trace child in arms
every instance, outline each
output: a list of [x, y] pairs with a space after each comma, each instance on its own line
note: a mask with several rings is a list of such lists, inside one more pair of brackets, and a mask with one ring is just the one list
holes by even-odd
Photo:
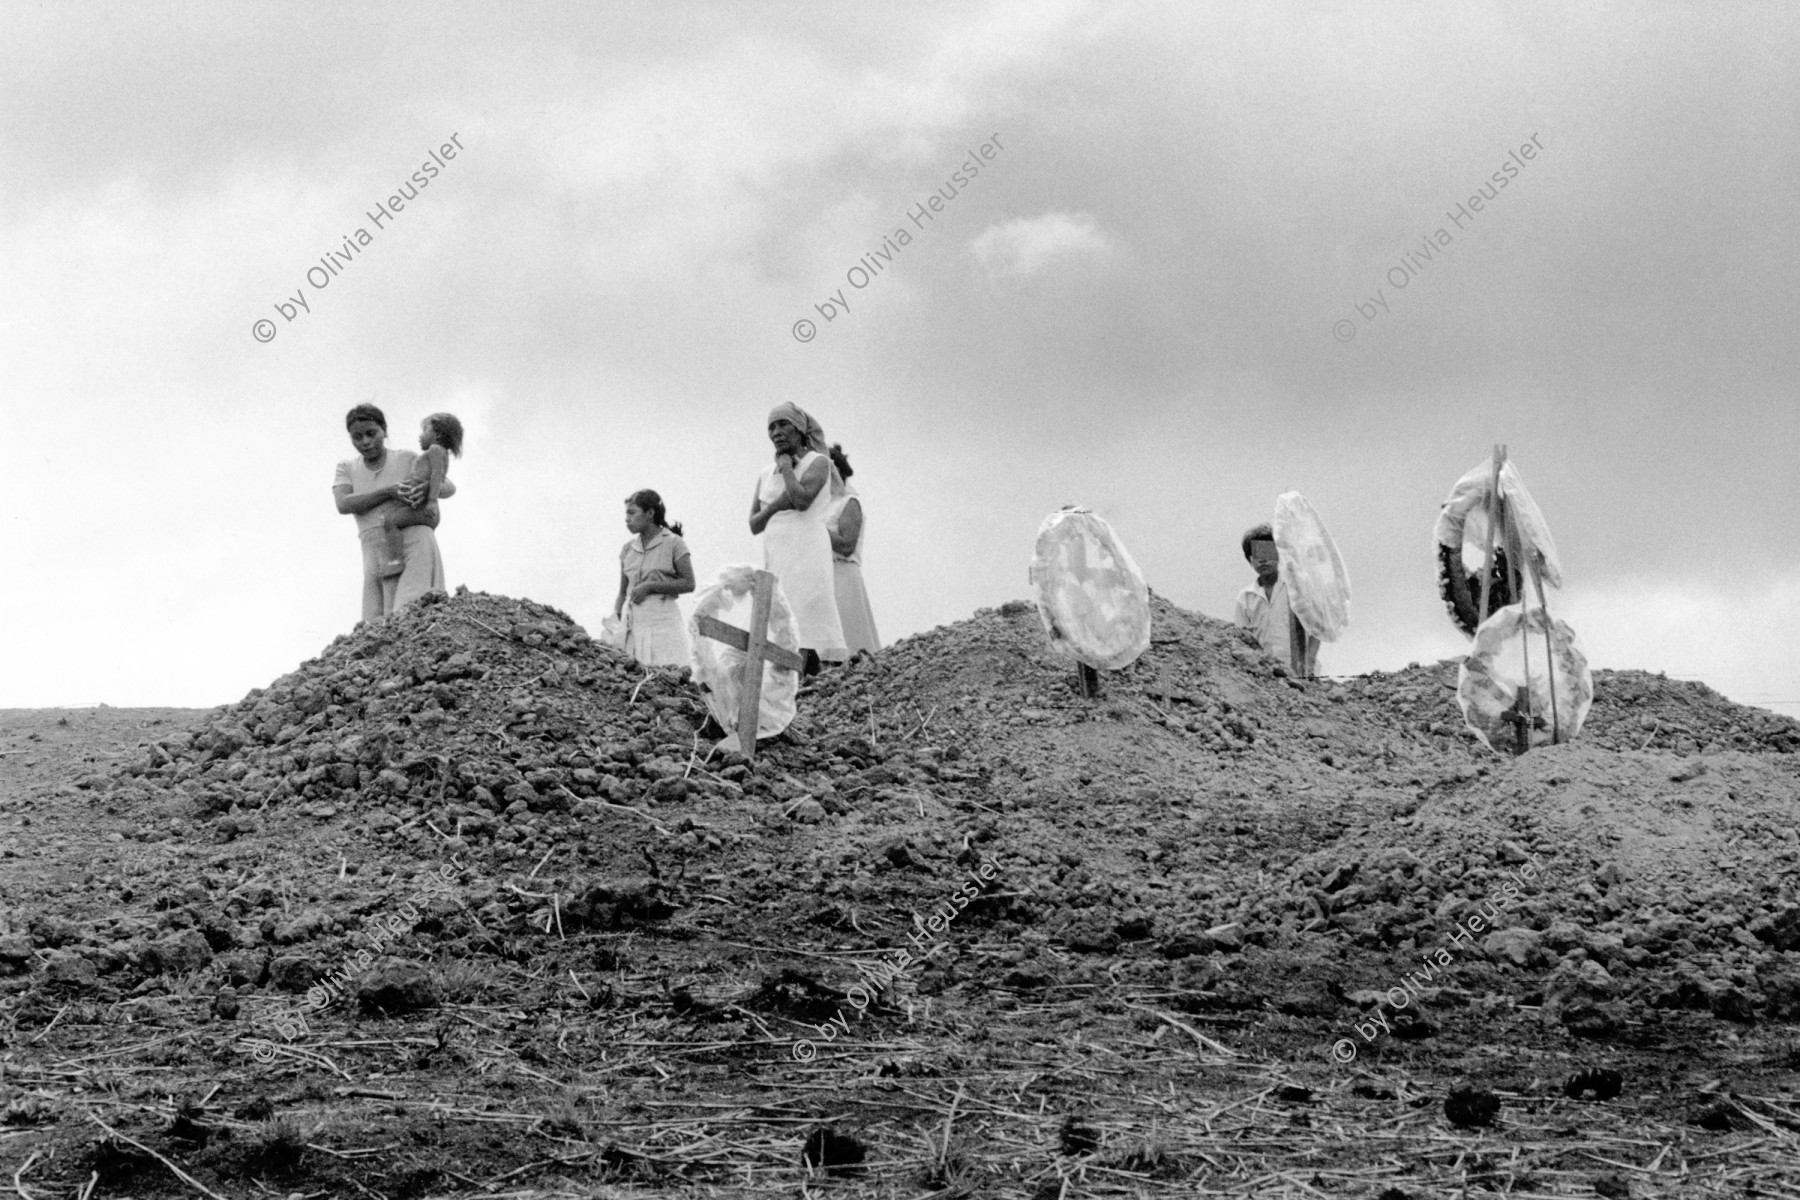
[[403, 491], [418, 493], [410, 508], [389, 510], [383, 520], [386, 529], [389, 573], [397, 573], [404, 566], [403, 531], [407, 526], [421, 525], [435, 529], [439, 523], [438, 497], [446, 479], [449, 456], [460, 456], [463, 436], [462, 424], [453, 414], [436, 412], [422, 421], [419, 442], [421, 451], [402, 486]]

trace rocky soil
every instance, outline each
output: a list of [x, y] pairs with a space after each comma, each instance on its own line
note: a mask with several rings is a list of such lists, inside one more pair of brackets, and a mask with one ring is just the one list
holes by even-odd
[[[848, 1194], [1434, 1196], [1473, 1186], [1524, 1195], [1800, 1195], [1800, 723], [1642, 672], [1598, 673], [1594, 710], [1577, 742], [1502, 759], [1461, 728], [1453, 661], [1339, 682], [1293, 680], [1233, 628], [1155, 600], [1152, 651], [1086, 700], [1022, 602], [908, 639], [809, 688], [794, 727], [750, 762], [710, 752], [700, 700], [684, 674], [637, 670], [552, 608], [497, 596], [458, 594], [361, 627], [272, 685], [215, 711], [0, 713], [0, 1154], [34, 1195], [195, 1195], [176, 1169], [220, 1195], [789, 1195], [808, 1178]], [[874, 983], [867, 967], [907, 949], [922, 960]]]

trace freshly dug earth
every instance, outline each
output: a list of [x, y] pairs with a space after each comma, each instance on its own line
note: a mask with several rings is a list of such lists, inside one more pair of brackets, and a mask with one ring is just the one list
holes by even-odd
[[1152, 651], [1085, 700], [1021, 602], [904, 641], [807, 690], [796, 725], [749, 763], [709, 752], [698, 695], [683, 674], [643, 673], [544, 605], [463, 593], [363, 626], [267, 689], [213, 712], [0, 713], [0, 1155], [30, 1195], [197, 1195], [175, 1168], [220, 1195], [789, 1195], [810, 1176], [846, 1195], [1436, 1196], [1472, 1186], [1516, 1195], [1800, 1194], [1800, 724], [1643, 672], [1599, 673], [1589, 726], [1575, 743], [1503, 759], [1461, 729], [1453, 662], [1335, 683], [1292, 681], [1239, 631], [1155, 600]]

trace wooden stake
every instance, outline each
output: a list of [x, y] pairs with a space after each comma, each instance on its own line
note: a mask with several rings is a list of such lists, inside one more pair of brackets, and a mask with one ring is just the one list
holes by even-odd
[[766, 572], [757, 572], [754, 578], [751, 615], [741, 684], [737, 727], [740, 746], [747, 758], [753, 758], [760, 719], [760, 704], [764, 672], [762, 667], [767, 641], [767, 621], [772, 601], [773, 576]]
[[1512, 512], [1504, 497], [1500, 497], [1499, 504], [1502, 533], [1508, 556], [1508, 583], [1521, 611], [1521, 647], [1523, 680], [1518, 700], [1521, 717], [1518, 753], [1525, 753], [1530, 747], [1530, 734], [1532, 715], [1532, 701], [1530, 686], [1528, 609], [1523, 587], [1523, 568], [1517, 565], [1524, 554], [1523, 540]]
[[1295, 678], [1309, 678], [1306, 666], [1307, 651], [1309, 635], [1303, 623], [1290, 609], [1289, 615], [1290, 669]]
[[1538, 594], [1545, 627], [1547, 673], [1552, 709], [1552, 744], [1560, 744], [1559, 704], [1556, 692], [1556, 681], [1551, 634], [1552, 627], [1550, 614], [1547, 609], [1547, 595], [1539, 566], [1534, 558], [1528, 554], [1527, 559], [1533, 582]]
[[1490, 577], [1492, 573], [1500, 473], [1505, 454], [1505, 445], [1496, 444], [1493, 452], [1490, 483], [1486, 507], [1487, 523], [1476, 626], [1484, 622], [1489, 614], [1490, 586]]

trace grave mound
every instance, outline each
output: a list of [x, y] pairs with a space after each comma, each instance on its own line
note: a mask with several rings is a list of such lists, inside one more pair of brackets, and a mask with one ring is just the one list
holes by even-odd
[[[132, 838], [202, 861], [142, 863], [77, 893], [42, 897], [23, 918], [31, 948], [80, 957], [123, 988], [158, 972], [208, 967], [243, 985], [304, 987], [310, 969], [270, 965], [307, 946], [315, 968], [336, 959], [414, 877], [455, 855], [472, 924], [439, 912], [417, 952], [501, 945], [532, 930], [622, 929], [670, 919], [702, 895], [731, 902], [715, 929], [759, 943], [790, 942], [796, 920], [894, 941], [978, 855], [998, 860], [1005, 875], [970, 911], [970, 921], [1018, 944], [997, 967], [1010, 979], [1068, 980], [1112, 968], [1155, 974], [1170, 964], [1255, 1002], [1326, 1006], [1442, 949], [1474, 907], [1529, 862], [1536, 876], [1503, 929], [1463, 945], [1458, 987], [1533, 993], [1554, 969], [1599, 966], [1582, 984], [1606, 1002], [1774, 1014], [1800, 1004], [1794, 988], [1799, 723], [1727, 703], [1706, 689], [1634, 672], [1597, 672], [1594, 714], [1580, 740], [1513, 759], [1486, 751], [1457, 720], [1454, 662], [1338, 682], [1294, 680], [1236, 628], [1153, 599], [1152, 647], [1086, 699], [1028, 603], [1014, 602], [904, 640], [810, 687], [793, 726], [752, 764], [707, 752], [700, 697], [681, 672], [643, 672], [551, 607], [503, 597], [460, 593], [360, 627], [273, 684], [206, 715], [184, 736], [152, 740], [124, 770], [79, 779], [68, 798], [132, 817]], [[606, 898], [651, 896], [635, 908]]]

